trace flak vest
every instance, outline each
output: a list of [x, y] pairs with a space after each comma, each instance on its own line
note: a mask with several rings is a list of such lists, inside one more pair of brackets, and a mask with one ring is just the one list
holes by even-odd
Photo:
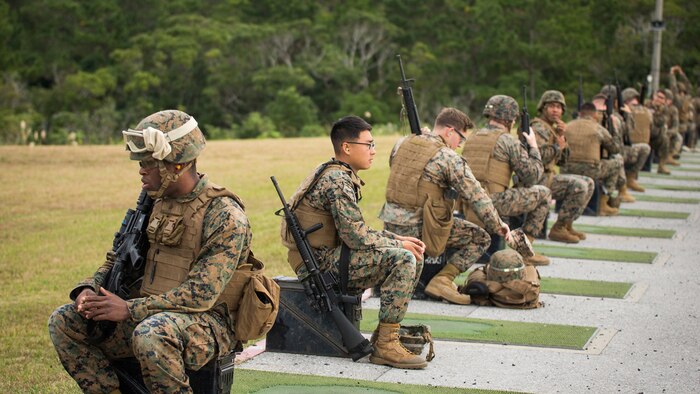
[[[187, 278], [190, 270], [200, 252], [204, 215], [212, 200], [219, 197], [231, 197], [243, 208], [243, 204], [239, 197], [222, 187], [209, 182], [197, 197], [186, 203], [180, 203], [173, 199], [160, 199], [155, 202], [149, 221], [147, 233], [150, 242], [142, 285], [140, 292], [142, 296], [162, 294], [182, 284]], [[216, 302], [215, 306], [225, 303], [232, 316], [236, 315], [246, 282], [240, 282], [246, 275], [234, 275]], [[251, 252], [246, 263], [240, 261], [237, 270], [253, 271], [262, 268], [262, 264], [253, 257]]]
[[634, 128], [629, 132], [630, 142], [634, 144], [637, 143], [644, 143], [649, 144], [651, 135], [651, 127], [653, 119], [653, 116], [648, 109], [640, 105], [631, 106], [632, 115], [634, 120]]
[[693, 114], [691, 110], [692, 98], [688, 96], [681, 98], [682, 102], [679, 108], [679, 123], [688, 123], [693, 121]]
[[494, 306], [506, 308], [523, 309], [530, 309], [542, 306], [542, 304], [539, 300], [540, 288], [540, 277], [538, 272], [534, 266], [525, 266], [522, 279], [511, 280], [506, 282], [489, 281], [485, 272], [485, 267], [479, 267], [470, 274], [467, 281], [467, 285], [473, 282], [483, 282], [488, 288], [489, 292], [488, 296], [471, 296], [472, 303], [483, 306]]
[[[362, 184], [360, 178], [354, 173], [350, 167], [338, 161], [332, 160], [323, 164], [312, 174], [305, 179], [289, 201], [291, 211], [295, 213], [299, 222], [303, 229], [307, 229], [313, 225], [320, 223], [322, 227], [308, 235], [308, 241], [312, 248], [317, 249], [324, 247], [331, 249], [340, 246], [341, 242], [332, 214], [328, 211], [317, 209], [310, 205], [305, 197], [313, 188], [324, 174], [333, 170], [346, 172], [351, 179], [355, 188], [356, 194]], [[283, 219], [281, 225], [281, 237], [283, 245], [288, 248], [288, 262], [296, 274], [304, 263], [292, 236], [287, 227], [286, 220]]]
[[426, 245], [426, 254], [435, 257], [443, 253], [454, 221], [453, 214], [454, 200], [444, 198], [445, 190], [437, 184], [422, 179], [425, 168], [429, 161], [437, 154], [440, 149], [448, 147], [442, 140], [429, 139], [416, 135], [410, 135], [404, 140], [391, 160], [391, 169], [386, 192], [386, 201], [408, 209], [423, 208], [423, 217], [422, 240]]
[[[489, 130], [483, 129], [474, 133], [468, 137], [463, 150], [462, 155], [466, 160], [474, 176], [486, 190], [489, 195], [505, 191], [509, 188], [512, 171], [509, 163], [498, 160], [494, 157], [494, 153], [497, 141], [503, 135], [508, 133], [503, 130]], [[467, 201], [463, 201], [462, 208], [464, 214], [467, 220], [484, 228], [484, 224], [470, 207]]]
[[[555, 167], [556, 165], [556, 159], [555, 159], [545, 165], [544, 170], [544, 186], [550, 188], [553, 181], [553, 178], [556, 173]], [[548, 130], [549, 137], [547, 141], [544, 142], [547, 144], [552, 145], [556, 144], [556, 140], [555, 136], [557, 133], [555, 129], [547, 122], [540, 118], [535, 118], [531, 123], [531, 125], [538, 123], [540, 124]]]
[[579, 118], [570, 122], [567, 126], [565, 133], [570, 150], [569, 163], [584, 163], [596, 165], [600, 163], [601, 157], [601, 146], [596, 128], [599, 127], [595, 121], [588, 119]]

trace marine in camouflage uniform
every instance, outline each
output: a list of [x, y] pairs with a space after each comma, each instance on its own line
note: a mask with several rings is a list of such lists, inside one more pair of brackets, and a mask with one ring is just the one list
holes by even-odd
[[[358, 170], [369, 169], [375, 153], [370, 124], [355, 116], [346, 116], [333, 125], [331, 136], [336, 158], [318, 167], [305, 179], [288, 202], [303, 227], [315, 223], [323, 223], [323, 227], [309, 236], [309, 242], [318, 260], [322, 271], [330, 270], [338, 275], [343, 248], [349, 252], [349, 267], [348, 292], [355, 293], [380, 285], [380, 302], [378, 334], [370, 361], [377, 364], [410, 369], [425, 368], [426, 361], [404, 349], [398, 341], [399, 322], [403, 319], [422, 268], [422, 256], [424, 245], [416, 239], [399, 236], [390, 232], [371, 229], [365, 222], [359, 207], [360, 187], [364, 184], [357, 175]], [[299, 258], [296, 246], [287, 234], [286, 223], [282, 222], [282, 242], [289, 250], [289, 262], [300, 277], [307, 274]]]
[[[647, 143], [632, 141], [632, 132], [635, 128], [635, 119], [632, 115], [632, 109], [625, 104], [625, 95], [621, 92], [623, 103], [617, 103], [617, 87], [613, 85], [605, 85], [601, 91], [603, 95], [611, 94], [614, 99], [613, 124], [614, 131], [613, 136], [620, 147], [623, 160], [623, 166], [619, 180], [621, 185], [623, 178], [626, 183], [619, 186], [621, 201], [628, 202], [633, 202], [636, 200], [627, 190], [630, 183], [636, 180], [636, 176], [643, 167], [651, 151], [651, 147]], [[640, 191], [640, 187], [632, 190]], [[624, 111], [624, 115], [619, 111]]]
[[[680, 66], [675, 66], [671, 68], [669, 77], [670, 87], [674, 97], [673, 104], [678, 109], [679, 117], [679, 132], [684, 138], [685, 144], [689, 147], [695, 147], [697, 137], [695, 127], [695, 121], [697, 108], [695, 101], [690, 94], [693, 90], [692, 85]], [[677, 82], [676, 74], [677, 72], [681, 80]]]
[[[396, 189], [409, 189], [410, 179], [418, 179], [416, 184], [432, 186], [436, 194], [432, 201], [441, 201], [444, 194], [453, 191], [457, 193], [446, 203], [445, 211], [450, 217], [455, 196], [468, 201], [489, 232], [504, 235], [508, 228], [502, 221], [489, 196], [476, 179], [464, 159], [454, 151], [463, 141], [466, 130], [472, 127], [472, 121], [462, 112], [453, 108], [444, 108], [435, 120], [433, 132], [401, 139], [393, 149], [391, 157], [391, 173], [387, 188], [387, 200], [378, 216], [385, 223], [385, 229], [398, 234], [416, 237], [429, 244], [424, 235], [424, 216], [431, 214], [424, 211], [425, 199], [414, 199], [414, 195], [404, 200]], [[470, 304], [470, 296], [459, 293], [453, 281], [457, 275], [468, 270], [489, 247], [491, 239], [488, 233], [479, 226], [461, 218], [453, 218], [452, 225], [443, 230], [447, 235], [445, 245], [434, 251], [436, 256], [442, 254], [446, 248], [455, 251], [449, 257], [446, 265], [426, 286], [425, 293], [431, 297], [459, 304]], [[420, 194], [421, 185], [406, 193]], [[421, 162], [420, 153], [427, 156]]]
[[[618, 170], [618, 176], [615, 182], [614, 191], [611, 195], [609, 204], [615, 208], [619, 208], [621, 202], [622, 192], [626, 184], [626, 175], [624, 167], [624, 158], [622, 153], [625, 145], [624, 140], [624, 136], [621, 132], [620, 128], [616, 127], [615, 100], [617, 92], [616, 87], [612, 85], [603, 85], [601, 92], [593, 97], [592, 101], [602, 116], [601, 125], [608, 130], [613, 139], [613, 141], [617, 147], [618, 152], [613, 154], [606, 151], [604, 158], [607, 160], [614, 160], [619, 163], [613, 164]], [[611, 95], [613, 104], [612, 115], [612, 127], [609, 126], [607, 120], [607, 107], [609, 94]], [[606, 166], [610, 162], [604, 162], [602, 166]]]
[[[519, 115], [519, 107], [517, 102], [510, 96], [497, 95], [489, 98], [482, 114], [489, 119], [488, 124], [471, 135], [468, 139], [462, 154], [472, 169], [479, 163], [487, 162], [487, 169], [480, 174], [475, 173], [477, 178], [489, 190], [491, 199], [499, 214], [505, 216], [526, 215], [522, 228], [530, 242], [534, 242], [534, 236], [540, 232], [549, 213], [550, 189], [537, 183], [542, 177], [544, 171], [535, 135], [532, 130], [527, 141], [527, 148], [523, 147], [518, 139], [509, 133]], [[525, 260], [531, 265], [549, 265], [549, 259], [537, 254]], [[512, 173], [517, 180], [516, 187], [509, 188], [508, 182]], [[488, 153], [481, 146], [492, 146], [486, 144], [493, 144], [493, 148]], [[492, 179], [497, 175], [500, 179]], [[500, 170], [495, 172], [497, 166]]]
[[666, 96], [666, 115], [667, 133], [669, 137], [669, 155], [667, 158], [667, 163], [676, 166], [681, 164], [674, 159], [679, 157], [682, 148], [683, 138], [680, 132], [679, 111], [674, 103], [675, 95], [670, 89], [663, 89]]
[[550, 231], [549, 238], [555, 241], [571, 243], [576, 243], [586, 238], [585, 234], [572, 228], [573, 223], [583, 212], [594, 191], [595, 186], [594, 181], [590, 177], [570, 174], [558, 174], [554, 167], [565, 163], [569, 155], [569, 148], [564, 135], [566, 124], [560, 119], [567, 109], [564, 96], [560, 91], [550, 90], [543, 93], [537, 107], [538, 116], [531, 121], [531, 127], [535, 131], [544, 169], [543, 175], [537, 183], [549, 187], [553, 198], [561, 202], [557, 220]]
[[[143, 187], [155, 201], [149, 228], [156, 230], [147, 259], [146, 270], [152, 269], [151, 280], [145, 280], [139, 297], [126, 300], [99, 290], [114, 261], [114, 254], [110, 251], [105, 262], [92, 277], [84, 280], [71, 291], [70, 296], [75, 302], [57, 308], [49, 319], [49, 332], [62, 364], [84, 392], [95, 393], [118, 392], [119, 382], [109, 360], [135, 356], [140, 363], [145, 383], [152, 393], [191, 393], [185, 368], [197, 370], [214, 358], [229, 352], [235, 344], [232, 316], [222, 297], [239, 263], [248, 259], [251, 237], [251, 230], [240, 199], [211, 183], [205, 175], [196, 173], [195, 160], [205, 144], [204, 137], [193, 118], [183, 112], [171, 110], [158, 112], [142, 120], [129, 137], [131, 158], [140, 161]], [[201, 250], [192, 260], [190, 270], [178, 286], [171, 282], [170, 290], [159, 293], [149, 291], [147, 285], [162, 284], [162, 275], [169, 269], [161, 265], [156, 272], [155, 256], [162, 246], [161, 235], [168, 230], [153, 221], [163, 206], [174, 208], [189, 206], [198, 199], [209, 202], [200, 208], [204, 210], [201, 232]], [[97, 345], [88, 342], [87, 325], [89, 319], [116, 321], [115, 332]], [[174, 235], [169, 240], [172, 248], [176, 242], [186, 243], [184, 235], [180, 240]], [[144, 140], [133, 135], [150, 135], [144, 147]], [[186, 225], [182, 230], [185, 235], [194, 232]], [[185, 133], [178, 138], [174, 135], [176, 131]], [[110, 307], [106, 303], [119, 306]]]
[[652, 113], [653, 117], [651, 130], [650, 145], [655, 152], [659, 159], [657, 171], [660, 174], [671, 174], [665, 165], [670, 154], [670, 139], [667, 130], [667, 114], [668, 108], [666, 104], [666, 94], [662, 89], [655, 93], [651, 102], [647, 106]]
[[[604, 149], [611, 154], [619, 153], [619, 148], [608, 131], [600, 125], [600, 119], [595, 106], [591, 103], [585, 103], [582, 107], [579, 118], [568, 123], [565, 133], [570, 147], [571, 153], [567, 162], [560, 166], [560, 173], [584, 175], [601, 181], [606, 189], [604, 194], [599, 201], [599, 211], [601, 216], [616, 215], [618, 210], [609, 206], [608, 202], [617, 182], [622, 161], [614, 159], [601, 159], [601, 150]], [[595, 157], [588, 157], [584, 149], [592, 149]]]
[[694, 121], [692, 127], [691, 134], [691, 138], [689, 139], [688, 146], [692, 151], [696, 151], [697, 140], [700, 133], [700, 86], [696, 90], [696, 95], [692, 99], [693, 106], [694, 110]]
[[630, 149], [624, 149], [625, 165], [627, 183], [627, 187], [632, 190], [644, 193], [645, 189], [637, 183], [638, 175], [639, 171], [641, 171], [651, 152], [651, 147], [649, 144], [651, 132], [651, 125], [653, 116], [649, 110], [641, 104], [641, 98], [639, 92], [635, 89], [630, 87], [622, 90], [622, 98], [625, 107], [629, 109], [629, 116], [631, 127], [627, 127], [627, 135], [631, 143]]

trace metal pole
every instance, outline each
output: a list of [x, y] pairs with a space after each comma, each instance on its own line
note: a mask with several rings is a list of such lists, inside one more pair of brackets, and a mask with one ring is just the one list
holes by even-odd
[[662, 33], [664, 29], [663, 14], [663, 0], [656, 0], [654, 16], [652, 17], [651, 27], [653, 34], [653, 51], [651, 65], [651, 93], [658, 91], [659, 87], [662, 38]]

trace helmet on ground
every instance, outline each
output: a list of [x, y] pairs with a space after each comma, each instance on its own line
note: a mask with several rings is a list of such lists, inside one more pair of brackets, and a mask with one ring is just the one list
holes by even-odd
[[522, 279], [525, 267], [522, 256], [514, 250], [507, 249], [498, 251], [491, 256], [489, 263], [486, 268], [486, 276], [487, 280], [503, 283], [508, 281]]
[[640, 99], [640, 94], [635, 88], [629, 87], [622, 91], [622, 98], [624, 102], [626, 102], [634, 98]]
[[488, 100], [482, 113], [482, 114], [488, 118], [493, 119], [503, 120], [508, 122], [513, 121], [519, 116], [519, 107], [517, 102], [513, 97], [502, 95], [497, 95], [492, 97]]
[[541, 112], [546, 104], [553, 102], [559, 103], [562, 107], [564, 113], [566, 110], [566, 104], [564, 95], [560, 91], [554, 90], [548, 90], [543, 93], [537, 107], [537, 111]]
[[130, 151], [130, 160], [143, 160], [151, 157], [157, 160], [163, 160], [175, 163], [185, 163], [196, 159], [206, 145], [205, 138], [196, 121], [193, 117], [179, 110], [164, 110], [152, 114], [141, 120], [135, 129], [130, 129], [122, 132], [126, 143], [126, 149]]

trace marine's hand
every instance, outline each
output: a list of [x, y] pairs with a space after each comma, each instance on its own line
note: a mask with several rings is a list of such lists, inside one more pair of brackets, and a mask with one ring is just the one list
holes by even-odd
[[422, 261], [423, 259], [424, 247], [422, 248], [417, 244], [411, 241], [402, 241], [402, 244], [403, 248], [411, 252], [415, 257], [417, 261]]
[[523, 133], [523, 135], [526, 141], [531, 148], [537, 148], [537, 143], [535, 133], [531, 126], [528, 133]]
[[125, 300], [101, 287], [100, 292], [102, 296], [98, 295], [86, 296], [83, 302], [83, 307], [85, 311], [84, 317], [98, 321], [104, 320], [117, 322], [126, 320], [129, 318], [130, 314]]
[[86, 288], [82, 290], [80, 294], [76, 297], [75, 304], [74, 304], [76, 309], [83, 317], [87, 318], [85, 309], [84, 304], [85, 298], [89, 296], [96, 296], [96, 294], [93, 290], [89, 288]]
[[425, 249], [425, 244], [419, 239], [414, 237], [397, 235], [397, 239], [401, 241], [409, 241], [417, 245], [421, 250], [423, 254]]
[[510, 240], [510, 229], [507, 223], [502, 223], [502, 225], [498, 232], [500, 236], [505, 237], [506, 240]]

